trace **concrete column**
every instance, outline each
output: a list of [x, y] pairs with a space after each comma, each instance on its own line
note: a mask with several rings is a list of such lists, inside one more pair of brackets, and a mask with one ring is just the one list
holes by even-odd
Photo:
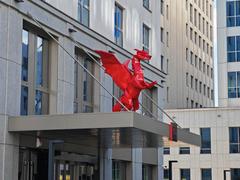
[[19, 138], [17, 134], [12, 134], [8, 133], [8, 116], [14, 116], [20, 114], [20, 103], [21, 81], [21, 54], [22, 24], [22, 17], [15, 11], [1, 4], [0, 9], [0, 62], [0, 180], [18, 180], [18, 174]]
[[101, 148], [100, 153], [100, 180], [112, 180], [112, 149], [108, 148]]
[[132, 180], [142, 180], [142, 148], [133, 148], [132, 151], [132, 175], [131, 173]]
[[164, 178], [163, 173], [163, 148], [158, 148], [158, 159], [157, 174], [157, 179], [159, 180], [163, 180], [163, 176]]

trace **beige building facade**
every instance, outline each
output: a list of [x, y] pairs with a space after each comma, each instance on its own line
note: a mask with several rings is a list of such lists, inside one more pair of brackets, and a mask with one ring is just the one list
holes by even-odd
[[168, 38], [169, 43], [165, 44], [161, 44], [161, 48], [167, 50], [162, 52], [166, 53], [166, 59], [168, 59], [168, 77], [166, 83], [167, 94], [166, 103], [166, 108], [193, 108], [210, 107], [214, 106], [214, 93], [213, 62], [213, 5], [214, 1], [203, 0], [182, 0], [180, 1], [164, 1], [168, 6], [168, 15], [161, 23], [169, 37]]
[[179, 125], [187, 131], [193, 132], [201, 136], [201, 147], [186, 146], [174, 147], [164, 147], [164, 154], [165, 179], [167, 179], [168, 165], [169, 161], [176, 160], [177, 162], [173, 164], [173, 179], [176, 180], [180, 179], [203, 180], [219, 180], [224, 179], [224, 173], [226, 176], [226, 180], [236, 180], [240, 179], [240, 140], [240, 121], [239, 117], [240, 113], [240, 108], [206, 108], [204, 109], [196, 109], [168, 110], [168, 112], [175, 120]]

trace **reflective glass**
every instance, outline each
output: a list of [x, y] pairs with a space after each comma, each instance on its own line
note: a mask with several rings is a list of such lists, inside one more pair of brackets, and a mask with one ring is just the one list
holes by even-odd
[[149, 8], [149, 0], [143, 0], [143, 6], [147, 8]]
[[29, 44], [28, 35], [28, 31], [24, 30], [22, 32], [22, 80], [24, 81], [28, 81], [28, 52]]
[[36, 85], [38, 86], [42, 86], [43, 84], [43, 39], [41, 37], [37, 37], [37, 53], [36, 68]]
[[229, 133], [230, 143], [238, 143], [239, 141], [239, 136], [238, 138], [239, 134], [238, 135], [239, 132], [237, 127], [230, 127], [229, 129]]
[[86, 26], [89, 26], [89, 10], [85, 8], [83, 8], [82, 11], [82, 24]]
[[181, 180], [190, 180], [190, 169], [180, 169]]
[[227, 37], [227, 51], [235, 51], [236, 47], [235, 46], [235, 36], [230, 36], [232, 37]]
[[116, 44], [120, 45], [121, 46], [123, 45], [123, 41], [122, 26], [122, 10], [119, 6], [115, 5], [115, 13], [114, 22], [115, 26], [114, 31], [115, 40]]
[[228, 72], [228, 87], [236, 87], [236, 72]]
[[237, 54], [234, 52], [228, 52], [227, 54], [228, 62], [235, 62], [236, 60], [235, 55]]
[[240, 15], [240, 1], [236, 1], [236, 16]]
[[28, 87], [22, 86], [21, 89], [21, 105], [20, 114], [23, 115], [27, 115], [28, 113]]
[[78, 18], [79, 22], [88, 27], [89, 25], [89, 0], [78, 0]]
[[201, 172], [202, 179], [200, 180], [211, 180], [212, 178], [212, 176], [211, 169], [202, 169]]
[[225, 15], [230, 16], [234, 16], [235, 15], [234, 8], [234, 1], [230, 1], [232, 2], [227, 2], [227, 7], [226, 5], [227, 10], [227, 14]]
[[240, 169], [239, 168], [237, 169], [236, 167], [235, 169], [231, 169], [231, 180], [239, 180], [240, 178]]
[[228, 88], [228, 98], [236, 98], [237, 96], [236, 92], [238, 92], [236, 90], [238, 89], [235, 88]]
[[211, 137], [210, 128], [202, 128], [200, 129], [201, 139], [201, 153], [211, 153]]
[[236, 17], [236, 26], [240, 26], [240, 17]]
[[227, 27], [231, 27], [235, 26], [235, 19], [237, 18], [233, 17], [227, 17]]
[[35, 98], [35, 114], [37, 115], [41, 115], [42, 113], [42, 104], [43, 106], [42, 101], [42, 97], [43, 95], [41, 91], [37, 90], [36, 89]]

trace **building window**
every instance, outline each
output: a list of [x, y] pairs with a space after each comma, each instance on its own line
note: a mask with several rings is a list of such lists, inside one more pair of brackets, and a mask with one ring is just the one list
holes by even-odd
[[230, 169], [231, 171], [231, 180], [239, 180], [240, 178], [240, 168], [234, 168]]
[[186, 61], [188, 61], [189, 55], [188, 56], [189, 52], [188, 48], [186, 48], [186, 49]]
[[186, 73], [186, 84], [187, 88], [189, 83], [188, 82], [188, 73]]
[[191, 3], [190, 6], [190, 22], [193, 22], [193, 7]]
[[[155, 108], [154, 107], [156, 106], [153, 106], [153, 101], [152, 103], [151, 99], [157, 99], [156, 94], [157, 89], [153, 87], [154, 88], [144, 90], [144, 92], [146, 93], [142, 95], [142, 106], [143, 106], [142, 110], [142, 114], [147, 116], [152, 117], [152, 113], [153, 114], [157, 113], [155, 112]], [[150, 97], [152, 98], [150, 99], [145, 95], [146, 94]]]
[[143, 6], [147, 9], [151, 8], [150, 7], [150, 5], [149, 0], [143, 0]]
[[205, 83], [203, 87], [204, 93], [205, 96], [206, 94], [206, 87]]
[[167, 102], [169, 102], [169, 87], [167, 87]]
[[240, 153], [240, 128], [238, 127], [230, 127], [229, 130], [229, 143], [230, 153]]
[[194, 9], [194, 25], [197, 26], [197, 9]]
[[195, 66], [197, 69], [197, 62], [198, 58], [196, 54], [195, 56]]
[[190, 26], [190, 40], [193, 40], [193, 30]]
[[187, 11], [188, 9], [188, 0], [185, 1], [185, 7]]
[[228, 62], [233, 62], [240, 61], [240, 36], [229, 36], [231, 37], [227, 37], [227, 56]]
[[206, 64], [207, 63], [203, 62], [203, 70], [204, 74], [206, 71]]
[[201, 14], [199, 12], [198, 17], [198, 28], [201, 32]]
[[193, 64], [193, 52], [191, 50], [190, 55], [190, 63]]
[[194, 108], [194, 102], [195, 101], [191, 100], [191, 108]]
[[115, 14], [114, 27], [114, 31], [115, 43], [120, 46], [122, 47], [123, 45], [123, 9], [119, 6], [116, 4], [115, 5]]
[[168, 48], [169, 46], [169, 34], [170, 33], [166, 32], [166, 42]]
[[211, 152], [211, 129], [209, 128], [200, 128], [201, 142], [201, 146], [200, 153], [203, 154], [210, 154]]
[[189, 105], [189, 98], [186, 98], [186, 106], [188, 109]]
[[191, 83], [190, 81], [191, 85], [191, 88], [193, 88], [193, 76], [191, 76]]
[[112, 163], [112, 180], [125, 180], [126, 178], [126, 164], [122, 161], [117, 160], [113, 160]]
[[78, 21], [82, 24], [88, 27], [89, 27], [89, 0], [78, 0]]
[[210, 168], [208, 169], [201, 169], [201, 180], [212, 180], [212, 173]]
[[161, 71], [164, 71], [164, 57], [165, 56], [161, 55]]
[[143, 25], [143, 50], [147, 51], [148, 52], [149, 52], [150, 46], [149, 47], [150, 43], [149, 40], [150, 42], [150, 28], [148, 27], [144, 24]]
[[208, 64], [207, 67], [207, 76], [209, 76], [209, 70], [210, 72], [209, 66]]
[[[93, 112], [94, 108], [94, 91], [93, 85], [94, 87], [94, 81], [92, 77], [81, 67], [79, 65], [76, 61], [75, 63], [74, 74], [74, 87], [75, 85], [74, 92], [74, 111], [75, 113], [82, 112]], [[78, 52], [77, 51], [76, 56], [79, 62], [83, 64], [85, 68], [89, 70], [93, 75], [94, 73], [94, 64], [90, 58]]]
[[166, 154], [164, 155], [169, 154], [170, 154], [170, 147], [164, 147], [163, 150], [163, 154]]
[[211, 68], [211, 79], [213, 79], [213, 68]]
[[202, 68], [202, 61], [199, 57], [199, 69], [201, 72]]
[[240, 98], [240, 72], [228, 72], [228, 98]]
[[169, 59], [167, 59], [166, 63], [167, 61], [166, 68], [166, 72], [168, 75], [169, 71]]
[[195, 79], [195, 89], [197, 92], [198, 88], [198, 81], [199, 80]]
[[169, 7], [170, 6], [166, 5], [166, 13], [167, 21], [169, 18]]
[[143, 164], [142, 167], [142, 180], [151, 180], [152, 178], [152, 166], [151, 165]]
[[160, 7], [161, 9], [160, 10], [162, 15], [164, 15], [164, 0], [161, 0], [161, 4]]
[[211, 100], [214, 100], [214, 90], [211, 90]]
[[200, 80], [199, 85], [199, 93], [202, 93], [202, 82]]
[[190, 147], [180, 147], [179, 150], [179, 154], [190, 154]]
[[22, 33], [22, 73], [21, 77], [22, 81], [21, 92], [21, 107], [20, 114], [23, 115], [34, 114], [39, 115], [44, 114], [48, 114], [49, 96], [49, 57], [48, 50], [49, 52], [48, 44], [48, 40], [45, 38], [39, 35], [27, 30], [23, 30]]
[[210, 89], [211, 88], [207, 87], [207, 97], [210, 98]]
[[180, 179], [183, 180], [190, 180], [190, 169], [180, 169]]
[[188, 24], [186, 22], [186, 37], [188, 37]]
[[227, 1], [226, 8], [227, 27], [240, 26], [240, 1]]
[[161, 41], [163, 44], [164, 40], [164, 30], [161, 26]]
[[164, 180], [169, 180], [169, 169], [164, 169]]

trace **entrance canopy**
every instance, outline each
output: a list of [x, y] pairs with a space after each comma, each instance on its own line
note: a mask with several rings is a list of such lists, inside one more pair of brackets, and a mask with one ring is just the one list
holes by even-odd
[[126, 112], [104, 113], [101, 112], [97, 113], [83, 113], [75, 114], [53, 115], [39, 115], [29, 116], [9, 117], [8, 131], [27, 135], [31, 135], [51, 139], [60, 139], [66, 142], [83, 143], [99, 146], [115, 148], [120, 147], [120, 148], [127, 147], [146, 147], [179, 146], [185, 144], [200, 146], [200, 136], [179, 128], [177, 130], [178, 141], [176, 142], [169, 141], [169, 125], [165, 123], [134, 112]]

